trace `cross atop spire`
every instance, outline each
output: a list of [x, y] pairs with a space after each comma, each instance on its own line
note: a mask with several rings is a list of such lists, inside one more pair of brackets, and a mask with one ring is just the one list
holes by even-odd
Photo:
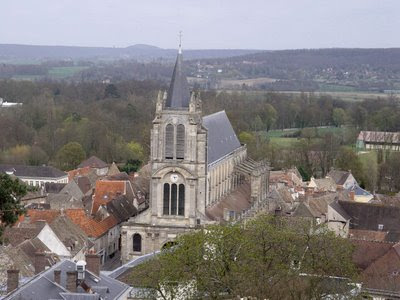
[[179, 31], [179, 36], [178, 34], [179, 38], [179, 54], [183, 53], [182, 52], [182, 35], [183, 37], [182, 31]]

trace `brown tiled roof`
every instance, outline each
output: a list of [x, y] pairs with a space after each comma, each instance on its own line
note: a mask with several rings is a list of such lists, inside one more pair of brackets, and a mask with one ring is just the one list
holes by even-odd
[[351, 242], [354, 246], [353, 261], [358, 268], [364, 270], [373, 262], [382, 256], [390, 250], [394, 244], [394, 243], [375, 241], [358, 240], [350, 239]]
[[370, 241], [385, 241], [388, 232], [384, 231], [363, 230], [352, 229], [351, 230], [350, 228], [349, 233], [350, 238], [354, 239]]
[[27, 240], [29, 240], [37, 236], [39, 233], [41, 229], [33, 225], [32, 226], [26, 227], [7, 227], [4, 232], [3, 237], [5, 244], [11, 244], [12, 246], [16, 246]]
[[58, 217], [60, 215], [60, 211], [58, 210], [28, 210], [26, 214], [26, 215], [25, 219], [29, 218], [28, 222], [29, 221], [31, 223], [42, 220], [47, 222], [48, 224], [52, 223], [54, 219]]
[[400, 275], [399, 271], [400, 269], [399, 244], [397, 244], [392, 247], [383, 255], [370, 264], [361, 274], [361, 278], [364, 287], [368, 288], [400, 292]]
[[91, 168], [89, 167], [83, 167], [85, 168], [80, 168], [69, 171], [68, 170], [68, 175], [69, 181], [74, 179], [75, 177], [79, 176], [83, 176], [87, 175], [91, 172]]
[[216, 204], [206, 209], [206, 216], [212, 220], [223, 220], [224, 216], [224, 209], [227, 209], [229, 211], [235, 211], [236, 213], [240, 213], [244, 211], [249, 209], [251, 205], [251, 196], [250, 183], [246, 182], [239, 186], [232, 192], [223, 198]]
[[123, 181], [98, 180], [96, 183], [95, 191], [93, 199], [92, 214], [95, 214], [100, 206], [106, 204], [113, 199], [118, 195], [122, 195], [126, 194], [126, 183], [127, 182]]
[[79, 163], [78, 168], [90, 167], [91, 168], [103, 168], [108, 167], [108, 164], [97, 157], [95, 156], [91, 156], [91, 157], [84, 161], [80, 164]]
[[72, 222], [79, 226], [89, 237], [94, 237], [96, 238], [101, 236], [107, 232], [110, 229], [117, 225], [118, 223], [117, 219], [113, 216], [106, 217], [104, 220], [100, 221], [95, 220], [87, 216], [84, 209], [69, 209], [65, 211], [65, 212], [68, 217], [72, 220]]

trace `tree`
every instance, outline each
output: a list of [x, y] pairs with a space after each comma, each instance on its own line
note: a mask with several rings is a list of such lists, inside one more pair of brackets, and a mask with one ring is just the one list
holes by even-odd
[[348, 118], [347, 114], [345, 110], [341, 108], [334, 108], [333, 110], [332, 117], [333, 121], [335, 125], [335, 126], [339, 127], [344, 124], [347, 120]]
[[[294, 218], [283, 218], [261, 215], [243, 225], [215, 225], [180, 236], [174, 248], [163, 252], [156, 258], [135, 268], [128, 278], [133, 285], [152, 288], [165, 299], [189, 298], [228, 299], [239, 297], [254, 297], [258, 299], [321, 299], [331, 294], [348, 295], [351, 288], [347, 283], [356, 276], [356, 269], [352, 262], [352, 244], [347, 240], [336, 236], [323, 226], [315, 227], [307, 221]], [[342, 278], [344, 285], [327, 290], [326, 286], [332, 275]]]
[[361, 162], [354, 150], [348, 147], [343, 146], [339, 149], [335, 163], [335, 167], [338, 169], [347, 171], [351, 171], [353, 175], [359, 182], [363, 182], [363, 167]]
[[86, 158], [86, 154], [84, 150], [80, 144], [76, 142], [70, 142], [62, 147], [57, 153], [56, 158], [57, 165], [63, 170], [70, 170], [76, 168], [76, 166]]
[[27, 193], [27, 189], [26, 185], [22, 184], [18, 179], [13, 179], [9, 176], [5, 174], [0, 174], [0, 238], [1, 242], [1, 237], [4, 227], [14, 224], [18, 219], [18, 217], [24, 213], [24, 209], [19, 200]]
[[120, 98], [120, 95], [117, 88], [114, 84], [107, 84], [107, 86], [105, 88], [105, 98]]

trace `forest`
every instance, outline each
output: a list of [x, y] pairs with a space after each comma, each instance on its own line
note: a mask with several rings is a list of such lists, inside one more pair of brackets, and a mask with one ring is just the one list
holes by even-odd
[[[108, 162], [116, 162], [122, 165], [138, 161], [145, 165], [149, 154], [149, 140], [157, 92], [167, 88], [164, 83], [150, 80], [138, 81], [132, 80], [115, 83], [50, 81], [31, 82], [27, 81], [1, 80], [0, 85], [1, 96], [6, 100], [24, 103], [18, 108], [0, 108], [0, 162], [5, 163], [34, 164], [51, 164], [65, 170], [74, 168], [85, 157], [95, 155]], [[304, 178], [325, 176], [332, 167], [351, 170], [363, 186], [372, 190], [387, 189], [391, 191], [400, 190], [400, 184], [390, 180], [390, 187], [385, 180], [390, 172], [397, 172], [392, 166], [400, 159], [397, 154], [380, 154], [374, 165], [355, 152], [354, 146], [359, 130], [400, 131], [400, 115], [399, 98], [394, 95], [356, 102], [343, 101], [328, 95], [317, 95], [312, 93], [286, 94], [271, 92], [260, 93], [246, 92], [201, 91], [204, 115], [220, 110], [226, 111], [241, 141], [248, 145], [249, 155], [257, 159], [266, 157], [275, 169], [297, 166]], [[288, 144], [275, 143], [274, 137], [278, 132]], [[333, 129], [320, 131], [321, 126]], [[282, 129], [295, 128], [289, 132]]]

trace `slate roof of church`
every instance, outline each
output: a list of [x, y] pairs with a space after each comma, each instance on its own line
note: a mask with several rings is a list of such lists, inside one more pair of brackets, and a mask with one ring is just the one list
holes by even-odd
[[170, 85], [167, 96], [166, 103], [166, 108], [185, 108], [189, 107], [190, 93], [188, 84], [186, 76], [183, 69], [183, 56], [180, 50], [177, 56], [176, 62], [172, 76]]
[[38, 166], [20, 165], [2, 164], [0, 167], [0, 173], [13, 172], [15, 176], [20, 177], [29, 177], [52, 178], [58, 178], [62, 177], [67, 176], [67, 173], [53, 167], [49, 166]]
[[212, 164], [228, 154], [232, 153], [235, 150], [241, 146], [239, 141], [225, 112], [226, 111], [220, 111], [203, 117], [203, 126], [207, 129], [208, 133], [208, 139], [207, 143], [208, 147], [208, 164]]

